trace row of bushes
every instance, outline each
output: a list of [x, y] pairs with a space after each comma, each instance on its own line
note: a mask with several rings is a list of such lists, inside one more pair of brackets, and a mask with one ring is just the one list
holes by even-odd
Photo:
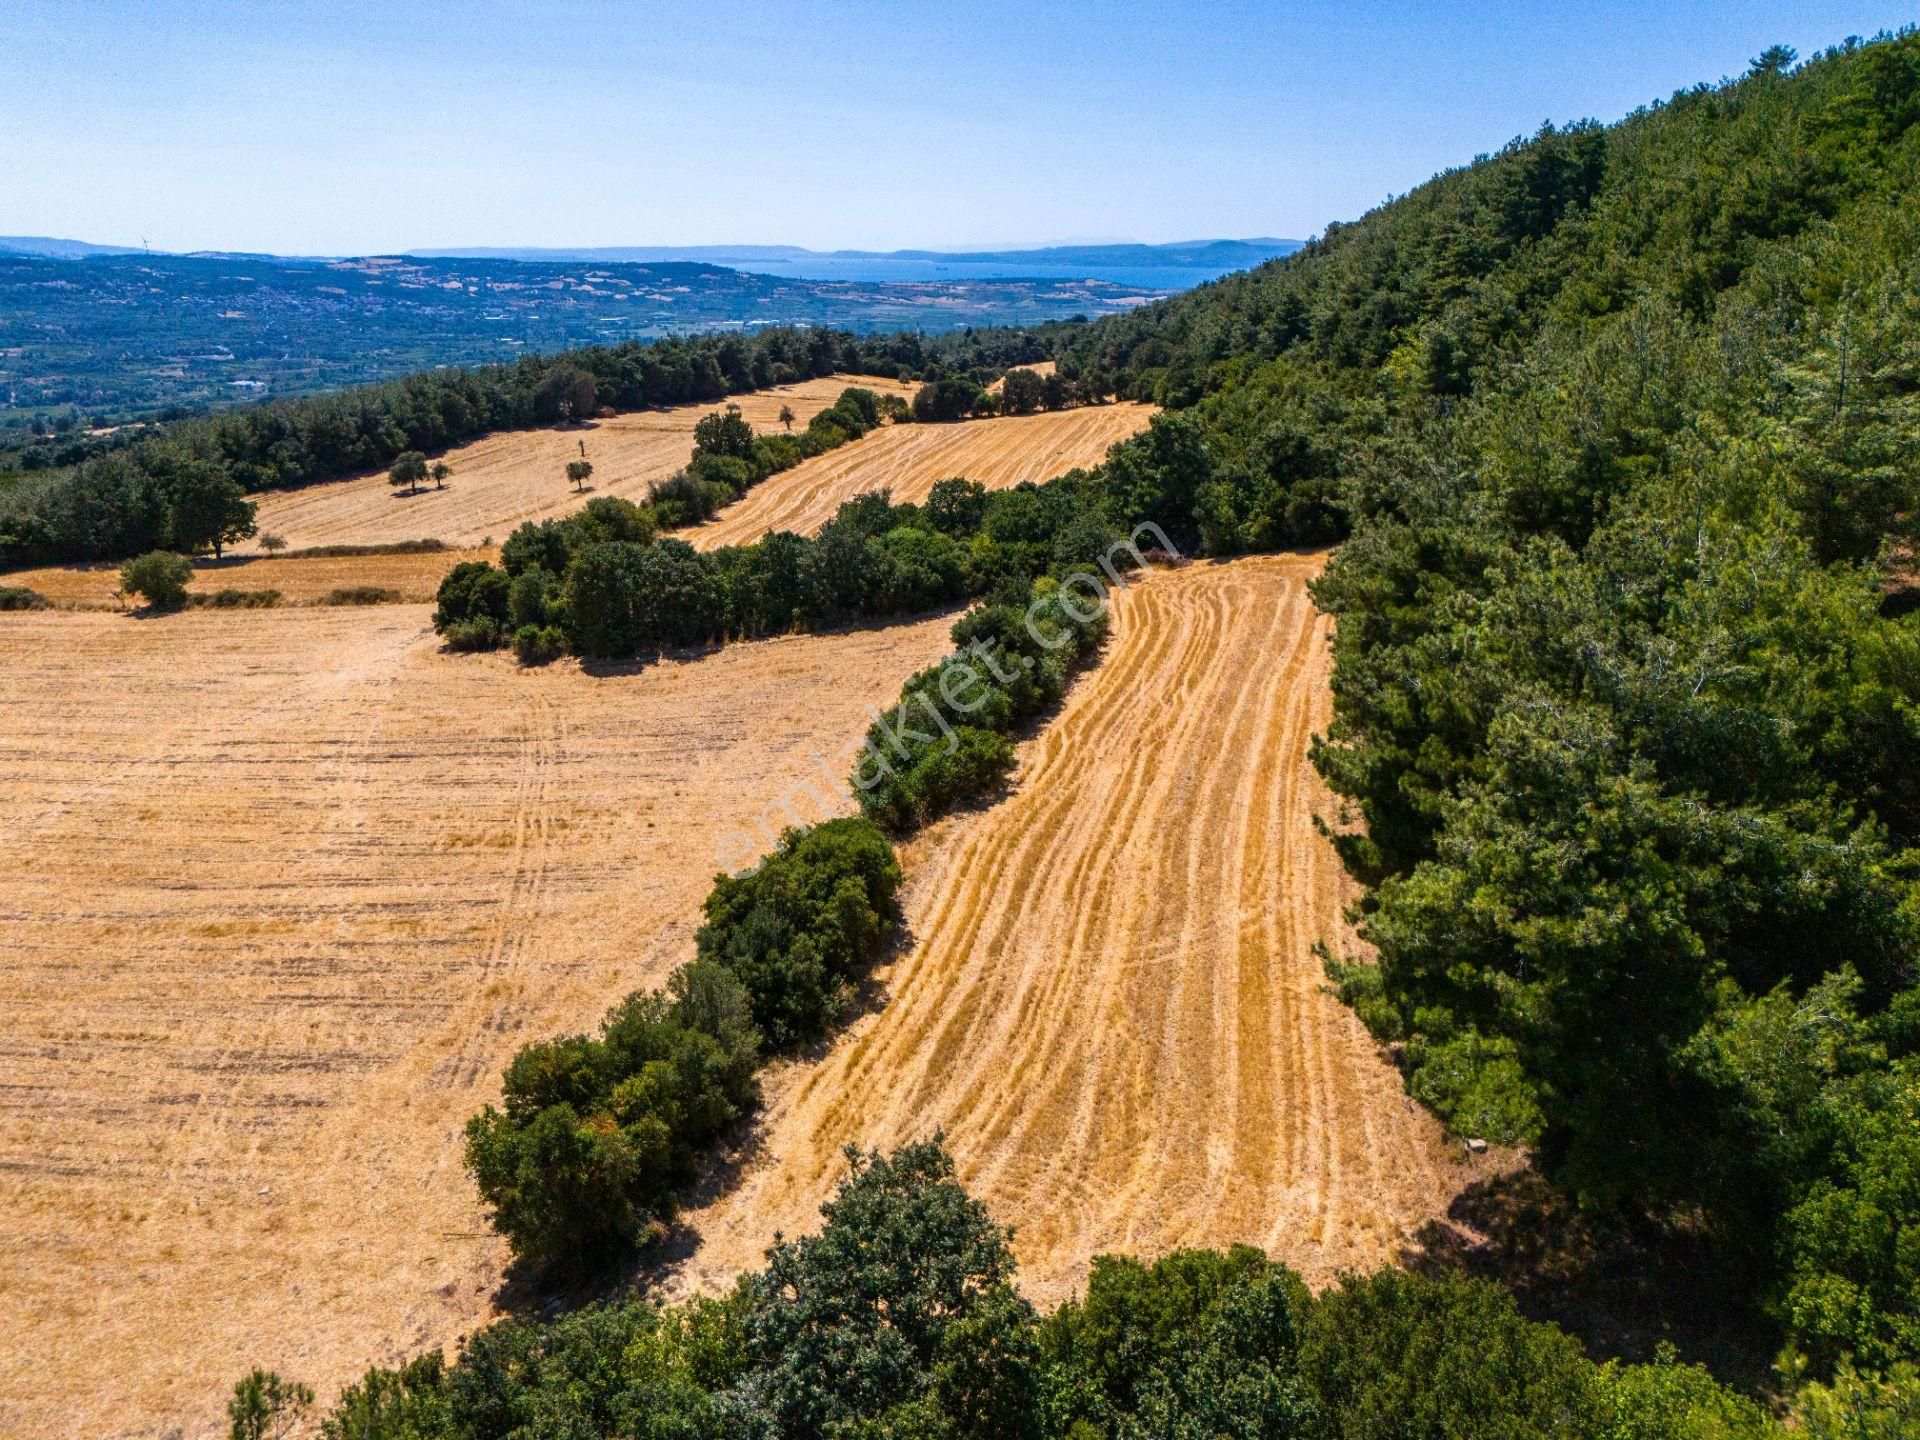
[[[1559, 1327], [1528, 1321], [1502, 1289], [1482, 1281], [1384, 1270], [1312, 1293], [1296, 1274], [1252, 1249], [1177, 1251], [1150, 1264], [1106, 1255], [1095, 1260], [1083, 1295], [1042, 1316], [1019, 1293], [1011, 1237], [960, 1184], [937, 1139], [884, 1155], [855, 1153], [817, 1233], [782, 1241], [728, 1294], [667, 1307], [643, 1300], [594, 1306], [551, 1321], [507, 1320], [471, 1336], [451, 1364], [436, 1351], [348, 1386], [319, 1428], [326, 1440], [504, 1440], [508, 1437], [617, 1436], [648, 1440], [732, 1435], [770, 1440], [1216, 1440], [1335, 1440], [1374, 1435], [1410, 1440], [1785, 1440], [1904, 1434], [1920, 1392], [1912, 1377], [1881, 1385], [1852, 1376], [1802, 1392], [1791, 1428], [1669, 1353], [1649, 1364], [1593, 1363]], [[308, 1401], [304, 1387], [257, 1375], [236, 1389], [236, 1407], [286, 1395], [275, 1421], [293, 1420]]]
[[659, 529], [668, 530], [705, 520], [764, 479], [866, 435], [884, 419], [898, 422], [907, 418], [908, 404], [897, 395], [880, 395], [863, 387], [848, 387], [829, 408], [816, 413], [799, 435], [788, 433], [757, 434], [735, 406], [705, 417], [695, 426], [695, 446], [687, 468], [675, 476], [650, 487], [650, 505]]
[[900, 870], [886, 837], [867, 821], [847, 818], [788, 833], [754, 871], [716, 879], [697, 940], [697, 958], [676, 970], [663, 990], [633, 994], [609, 1013], [597, 1036], [569, 1036], [524, 1047], [505, 1071], [502, 1107], [487, 1107], [468, 1124], [466, 1162], [517, 1258], [578, 1274], [595, 1273], [661, 1228], [702, 1152], [734, 1125], [754, 1100], [762, 1047], [782, 1051], [822, 1035], [840, 1014], [853, 977], [874, 958], [897, 920]]
[[[1078, 472], [1055, 481], [995, 492], [958, 477], [936, 483], [924, 505], [894, 505], [884, 491], [847, 500], [814, 538], [773, 531], [756, 544], [700, 553], [673, 537], [657, 538], [655, 511], [615, 497], [599, 497], [569, 519], [523, 524], [503, 546], [500, 567], [473, 561], [454, 567], [440, 587], [435, 624], [453, 649], [485, 649], [512, 641], [525, 655], [548, 656], [562, 648], [586, 657], [621, 658], [664, 647], [759, 636], [854, 619], [921, 613], [973, 596], [997, 595], [1000, 605], [1024, 611], [1035, 600], [1030, 583], [1037, 577], [1107, 566], [1128, 549], [1104, 514], [1108, 491]], [[1042, 666], [1036, 684], [1059, 678]], [[1078, 651], [1056, 657], [1070, 667]], [[1015, 718], [1033, 711], [1019, 704]]]
[[897, 704], [872, 722], [852, 778], [864, 815], [889, 829], [902, 832], [989, 791], [1013, 768], [1012, 730], [1060, 699], [1074, 670], [1095, 650], [1108, 632], [1103, 582], [1087, 567], [1024, 582], [1004, 582], [989, 603], [972, 609], [954, 625], [955, 652], [907, 680]]

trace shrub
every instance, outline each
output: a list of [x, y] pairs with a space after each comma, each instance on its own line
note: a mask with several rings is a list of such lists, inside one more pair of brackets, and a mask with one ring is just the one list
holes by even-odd
[[47, 608], [49, 603], [45, 597], [38, 592], [26, 587], [0, 586], [0, 611], [16, 611], [35, 610]]
[[540, 568], [554, 575], [564, 574], [571, 552], [570, 542], [579, 529], [569, 530], [568, 525], [548, 519], [523, 523], [511, 533], [501, 549], [500, 564], [508, 575], [517, 576], [527, 569]]
[[549, 623], [549, 602], [557, 594], [558, 582], [555, 575], [536, 565], [523, 570], [515, 576], [509, 589], [508, 618], [514, 627], [543, 626]]
[[199, 606], [218, 608], [270, 608], [278, 605], [283, 597], [278, 589], [267, 589], [248, 591], [235, 588], [224, 588], [209, 595], [189, 596], [190, 603]]
[[153, 551], [127, 562], [120, 570], [120, 584], [123, 591], [143, 597], [154, 610], [178, 609], [186, 600], [186, 587], [193, 574], [192, 565], [185, 556], [165, 551]]
[[333, 588], [323, 597], [322, 604], [332, 606], [363, 606], [398, 602], [403, 598], [400, 592], [389, 588], [367, 585]]
[[[619, 496], [597, 496], [561, 524], [568, 545], [577, 548], [586, 544], [613, 542], [648, 544], [655, 538], [657, 527], [654, 516], [645, 508]], [[560, 564], [544, 566], [556, 574], [563, 573], [565, 558], [563, 554]]]
[[519, 1257], [579, 1272], [595, 1269], [640, 1243], [649, 1224], [672, 1214], [674, 1188], [689, 1178], [701, 1146], [735, 1122], [754, 1097], [758, 1038], [749, 1018], [750, 1005], [737, 979], [721, 967], [696, 962], [677, 971], [665, 991], [632, 995], [608, 1014], [597, 1037], [571, 1036], [523, 1047], [504, 1076], [502, 1108], [487, 1107], [468, 1125], [466, 1159], [499, 1229]]
[[922, 386], [915, 394], [911, 403], [912, 420], [921, 423], [936, 423], [957, 421], [964, 418], [975, 406], [982, 391], [970, 381], [957, 378], [945, 378]]
[[839, 1013], [848, 983], [858, 970], [875, 959], [889, 929], [900, 918], [896, 895], [902, 878], [898, 862], [884, 834], [864, 819], [839, 819], [806, 830], [790, 829], [758, 867], [741, 875], [718, 877], [703, 907], [706, 921], [696, 936], [699, 956], [725, 966], [742, 982], [751, 1000], [754, 1021], [774, 1049], [787, 1048], [822, 1035]]
[[498, 626], [509, 621], [510, 580], [506, 573], [483, 561], [468, 561], [456, 565], [442, 581], [437, 591], [434, 624], [436, 629], [443, 632], [456, 623], [485, 619]]
[[566, 636], [559, 627], [546, 627], [525, 623], [514, 632], [513, 646], [517, 659], [524, 665], [532, 666], [548, 664], [566, 652]]
[[497, 649], [504, 643], [505, 636], [500, 623], [489, 617], [483, 616], [467, 620], [457, 621], [445, 627], [442, 632], [447, 648], [457, 652], [476, 652]]

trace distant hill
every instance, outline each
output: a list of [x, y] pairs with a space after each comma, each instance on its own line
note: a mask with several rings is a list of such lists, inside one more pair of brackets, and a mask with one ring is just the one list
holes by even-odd
[[954, 274], [911, 284], [754, 273], [708, 263], [405, 257], [323, 260], [236, 254], [171, 255], [88, 246], [68, 240], [0, 241], [0, 437], [73, 406], [87, 416], [122, 418], [322, 390], [442, 365], [487, 363], [525, 354], [693, 332], [801, 324], [864, 331], [917, 330], [931, 333], [989, 325], [1025, 325], [1123, 311], [1165, 293], [1148, 287], [1064, 274], [1053, 278], [987, 278]]
[[1051, 279], [1095, 279], [1167, 290], [1180, 290], [1299, 251], [1303, 242], [1287, 238], [1201, 240], [1163, 244], [1114, 243], [980, 251], [904, 250], [883, 252], [847, 249], [822, 252], [782, 245], [725, 245], [682, 247], [590, 247], [553, 249], [493, 247], [409, 251], [420, 258], [480, 258], [517, 261], [625, 263], [697, 262], [801, 279], [921, 282], [948, 279], [1030, 278]]
[[74, 240], [48, 237], [19, 236], [0, 236], [0, 254], [69, 259], [94, 256], [133, 255], [147, 253], [137, 248], [104, 246]]

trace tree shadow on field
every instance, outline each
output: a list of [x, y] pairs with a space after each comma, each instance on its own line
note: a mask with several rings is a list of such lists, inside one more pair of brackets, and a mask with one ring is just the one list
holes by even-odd
[[1701, 1364], [1724, 1382], [1754, 1397], [1776, 1398], [1777, 1378], [1770, 1367], [1782, 1338], [1744, 1299], [1746, 1288], [1712, 1253], [1708, 1237], [1698, 1229], [1601, 1220], [1584, 1215], [1539, 1172], [1529, 1167], [1476, 1180], [1455, 1198], [1444, 1219], [1424, 1224], [1398, 1258], [1404, 1269], [1423, 1274], [1458, 1273], [1491, 1280], [1507, 1288], [1529, 1320], [1556, 1323], [1576, 1339], [1593, 1359], [1649, 1363], [1666, 1344], [1684, 1361]]
[[891, 630], [943, 618], [958, 619], [969, 607], [965, 604], [909, 614], [860, 618], [814, 627], [689, 646], [676, 646], [644, 651], [628, 658], [577, 657], [578, 668], [584, 675], [608, 679], [637, 676], [662, 663], [695, 663], [731, 649], [763, 645], [792, 639], [825, 638]]

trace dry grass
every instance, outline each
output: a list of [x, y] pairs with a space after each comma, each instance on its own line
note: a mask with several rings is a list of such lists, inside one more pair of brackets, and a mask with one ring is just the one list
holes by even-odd
[[673, 1281], [678, 1289], [715, 1288], [756, 1263], [775, 1232], [807, 1233], [842, 1171], [845, 1144], [890, 1147], [944, 1129], [964, 1180], [1015, 1233], [1024, 1290], [1046, 1304], [1082, 1285], [1093, 1254], [1253, 1242], [1323, 1283], [1339, 1269], [1388, 1262], [1475, 1177], [1501, 1161], [1469, 1162], [1405, 1096], [1398, 1077], [1352, 1014], [1327, 992], [1313, 943], [1355, 946], [1341, 919], [1350, 886], [1311, 818], [1332, 805], [1306, 760], [1310, 735], [1327, 720], [1328, 625], [1304, 592], [1318, 559], [1276, 556], [1159, 573], [1118, 595], [1111, 648], [1039, 738], [1023, 745], [1015, 795], [996, 807], [948, 822], [910, 849], [908, 919], [916, 944], [884, 977], [886, 1004], [851, 1027], [823, 1061], [770, 1071], [768, 1107], [743, 1179], [687, 1218], [701, 1244]]
[[[229, 588], [247, 591], [278, 589], [287, 605], [320, 604], [336, 589], [369, 585], [394, 591], [404, 602], [430, 602], [447, 571], [464, 560], [496, 560], [497, 548], [357, 556], [257, 558], [240, 557], [218, 562], [201, 560], [189, 585], [189, 593], [206, 594]], [[54, 606], [73, 609], [120, 609], [118, 565], [91, 567], [52, 567], [0, 576], [0, 583], [30, 587], [46, 596]]]
[[[0, 1083], [0, 1309], [0, 1435], [224, 1435], [223, 1396], [243, 1369], [262, 1364], [330, 1391], [365, 1367], [450, 1342], [488, 1317], [505, 1258], [460, 1167], [461, 1125], [495, 1090], [503, 1062], [525, 1041], [591, 1025], [609, 1002], [685, 958], [722, 841], [751, 857], [768, 844], [752, 828], [766, 805], [820, 774], [811, 751], [838, 755], [905, 677], [946, 649], [947, 619], [847, 634], [770, 641], [598, 677], [567, 663], [522, 674], [505, 658], [440, 654], [421, 606], [193, 612], [158, 620], [53, 612], [0, 616]], [[821, 804], [801, 798], [795, 820], [820, 819]]]
[[858, 493], [886, 488], [896, 503], [921, 502], [939, 480], [959, 475], [994, 489], [1010, 488], [1025, 481], [1042, 482], [1074, 468], [1096, 464], [1113, 444], [1145, 428], [1155, 407], [1130, 402], [1029, 415], [941, 424], [885, 426], [860, 439], [767, 479], [707, 524], [681, 533], [701, 550], [756, 541], [770, 529], [810, 534], [830, 519], [839, 505]]
[[[630, 413], [584, 425], [495, 434], [453, 450], [443, 457], [455, 471], [443, 490], [428, 488], [412, 494], [392, 490], [382, 472], [258, 497], [260, 533], [279, 535], [295, 548], [336, 543], [369, 544], [428, 537], [463, 546], [502, 540], [521, 522], [571, 513], [595, 495], [616, 495], [643, 502], [650, 483], [668, 477], [688, 462], [697, 420], [728, 404], [736, 404], [757, 431], [779, 432], [778, 412], [784, 406], [794, 410], [798, 429], [851, 385], [910, 397], [916, 386], [869, 377], [839, 375], [735, 397], [731, 400]], [[578, 456], [582, 441], [595, 470], [587, 494], [575, 494], [565, 481], [565, 464]]]

